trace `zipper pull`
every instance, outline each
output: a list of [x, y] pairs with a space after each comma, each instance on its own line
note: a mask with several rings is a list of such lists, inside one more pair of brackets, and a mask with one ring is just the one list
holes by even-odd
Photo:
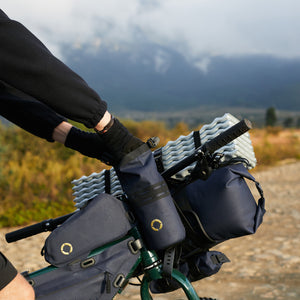
[[105, 281], [106, 289], [106, 293], [109, 294], [111, 293], [111, 285], [110, 274], [107, 272], [105, 272]]

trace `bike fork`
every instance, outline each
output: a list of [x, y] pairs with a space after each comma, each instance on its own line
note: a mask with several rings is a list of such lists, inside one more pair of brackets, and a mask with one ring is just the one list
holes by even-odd
[[[149, 288], [150, 282], [153, 280], [161, 279], [162, 277], [161, 263], [154, 252], [143, 249], [141, 251], [142, 260], [144, 268], [145, 274], [143, 278], [140, 291], [141, 299], [144, 300], [153, 300], [152, 296], [150, 295]], [[173, 269], [172, 274], [172, 278], [177, 281], [185, 293], [188, 300], [200, 300], [197, 294], [189, 280], [181, 273], [177, 270]]]
[[[172, 274], [172, 278], [178, 282], [185, 293], [185, 296], [186, 294], [188, 300], [200, 300], [200, 299], [189, 280], [181, 273], [177, 270], [173, 270]], [[153, 300], [152, 296], [150, 294], [149, 290], [149, 286], [150, 282], [146, 276], [143, 277], [142, 283], [140, 293], [141, 291], [141, 299], [144, 300]]]

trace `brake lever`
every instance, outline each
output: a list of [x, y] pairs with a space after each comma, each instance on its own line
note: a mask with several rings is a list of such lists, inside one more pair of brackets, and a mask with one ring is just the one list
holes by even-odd
[[191, 177], [192, 178], [198, 178], [202, 180], [207, 180], [211, 174], [213, 169], [207, 159], [206, 156], [205, 156], [198, 160], [197, 161], [195, 166], [192, 170], [190, 175]]
[[211, 174], [214, 169], [218, 169], [221, 165], [220, 161], [224, 155], [220, 153], [215, 153], [212, 155], [208, 153], [202, 153], [202, 155], [199, 155], [198, 159], [195, 166], [191, 172], [190, 178], [191, 177], [192, 179], [196, 179], [207, 180], [210, 176]]

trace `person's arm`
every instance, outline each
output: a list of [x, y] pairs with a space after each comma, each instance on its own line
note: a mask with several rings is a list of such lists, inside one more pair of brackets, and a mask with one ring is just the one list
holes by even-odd
[[50, 142], [54, 142], [53, 136], [53, 132], [56, 127], [67, 119], [55, 113], [54, 111], [44, 104], [40, 102], [34, 100], [24, 99], [6, 92], [2, 91], [0, 94], [0, 114], [5, 118], [11, 122], [17, 125], [23, 129], [41, 138], [45, 139]]
[[38, 39], [19, 22], [9, 19], [7, 15], [0, 8], [0, 80], [46, 104], [57, 112], [73, 120], [81, 123], [90, 128], [95, 128], [98, 132], [103, 130], [111, 119], [111, 115], [107, 110], [107, 106], [106, 102], [102, 101], [96, 92], [89, 87], [85, 81], [50, 53], [50, 52]]
[[2, 92], [0, 95], [0, 114], [8, 120], [34, 135], [52, 142], [56, 141], [62, 143], [67, 147], [77, 151], [84, 155], [107, 162], [109, 158], [108, 154], [103, 155], [106, 150], [105, 144], [101, 138], [97, 133], [93, 133], [80, 130], [68, 122], [64, 117], [57, 115], [54, 111], [44, 104], [37, 101], [21, 98], [17, 96]]
[[90, 88], [84, 80], [54, 56], [51, 53], [36, 37], [19, 22], [9, 19], [4, 12], [0, 9], [0, 79], [10, 85], [44, 103], [60, 114], [75, 121], [82, 123], [89, 128], [95, 127], [104, 116], [107, 109], [107, 104], [98, 95], [94, 90]]

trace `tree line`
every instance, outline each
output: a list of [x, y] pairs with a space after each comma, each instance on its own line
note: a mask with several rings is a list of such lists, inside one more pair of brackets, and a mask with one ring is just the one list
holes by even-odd
[[[265, 119], [265, 126], [269, 127], [273, 127], [278, 125], [278, 121], [277, 112], [275, 108], [276, 107], [270, 107], [266, 110]], [[282, 125], [285, 128], [300, 128], [300, 116], [295, 118], [290, 116], [291, 117], [287, 117], [283, 120]]]

